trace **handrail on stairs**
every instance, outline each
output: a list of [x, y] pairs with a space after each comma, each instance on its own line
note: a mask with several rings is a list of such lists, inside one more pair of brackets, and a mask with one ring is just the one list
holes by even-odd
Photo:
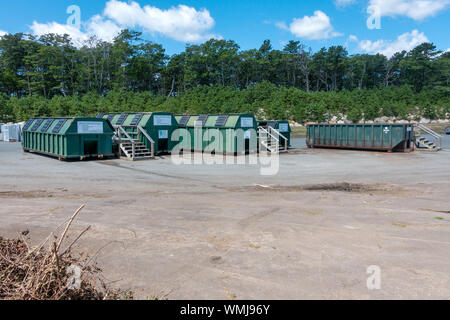
[[[265, 146], [264, 147], [272, 152], [274, 152], [278, 153], [279, 151], [279, 139], [270, 132], [263, 127], [259, 127], [260, 137], [261, 139], [261, 132], [266, 134], [267, 140], [268, 141], [266, 141], [260, 140], [261, 145]], [[269, 135], [271, 139], [275, 140], [275, 150], [271, 150], [268, 143], [269, 141]], [[266, 142], [267, 142], [267, 144], [266, 146]]]
[[259, 130], [264, 132], [268, 135], [269, 135], [275, 140], [278, 142], [279, 142], [279, 139], [277, 138], [267, 130], [265, 128], [261, 127], [259, 127]]
[[150, 136], [145, 129], [140, 126], [137, 126], [138, 132], [138, 138], [140, 133], [144, 134], [144, 136], [148, 139], [151, 144], [151, 155], [153, 159], [155, 155], [155, 142]]
[[440, 149], [442, 149], [442, 135], [441, 135], [429, 128], [424, 125], [419, 123], [419, 124], [415, 125], [420, 129], [431, 135], [435, 139], [436, 145], [440, 145], [437, 147]]
[[135, 140], [131, 138], [131, 137], [121, 125], [117, 126], [118, 137], [119, 139], [119, 144], [122, 145], [122, 133], [124, 134], [131, 143], [132, 145], [132, 159], [134, 159], [135, 158], [136, 144]]
[[288, 151], [289, 146], [288, 145], [288, 139], [279, 131], [274, 128], [270, 127], [270, 129], [269, 130], [274, 132], [280, 137], [284, 140], [284, 150], [287, 151]]

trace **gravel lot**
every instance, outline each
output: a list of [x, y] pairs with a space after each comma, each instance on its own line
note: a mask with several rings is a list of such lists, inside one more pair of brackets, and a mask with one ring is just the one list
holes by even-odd
[[[79, 250], [95, 253], [101, 248], [98, 261], [106, 276], [118, 286], [132, 289], [138, 298], [157, 296], [173, 299], [425, 299], [450, 297], [450, 149], [438, 153], [418, 152], [408, 154], [326, 150], [298, 150], [281, 157], [280, 172], [275, 176], [261, 176], [259, 167], [248, 165], [208, 166], [174, 165], [169, 156], [155, 160], [135, 163], [122, 160], [63, 162], [44, 156], [23, 153], [20, 144], [0, 143], [0, 236], [16, 237], [18, 232], [29, 230], [34, 243], [41, 241], [82, 204], [87, 204], [73, 230], [80, 231], [92, 224], [92, 229], [79, 244]], [[366, 283], [368, 277], [367, 268], [373, 265], [381, 267], [381, 290], [368, 290]], [[295, 140], [293, 144], [301, 148], [303, 140]]]

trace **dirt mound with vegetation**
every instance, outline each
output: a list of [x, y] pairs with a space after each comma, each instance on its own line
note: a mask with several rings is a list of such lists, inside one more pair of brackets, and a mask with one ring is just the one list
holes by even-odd
[[52, 234], [39, 245], [34, 247], [30, 245], [27, 240], [28, 231], [23, 232], [18, 239], [7, 239], [0, 236], [0, 300], [106, 300], [129, 299], [133, 298], [131, 293], [110, 289], [101, 276], [101, 271], [95, 264], [93, 258], [83, 254], [73, 254], [72, 247], [90, 228], [85, 229], [72, 243], [65, 244], [70, 226], [78, 213], [82, 210], [83, 206], [67, 222], [65, 229], [59, 236]]

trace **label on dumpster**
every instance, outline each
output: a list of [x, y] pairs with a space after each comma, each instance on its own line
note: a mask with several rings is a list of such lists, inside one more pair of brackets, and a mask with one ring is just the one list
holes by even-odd
[[384, 132], [385, 134], [389, 134], [390, 130], [388, 127], [385, 127]]
[[167, 139], [169, 138], [169, 134], [168, 130], [159, 130], [159, 139]]
[[250, 128], [254, 126], [253, 118], [249, 117], [243, 117], [245, 118], [241, 118], [241, 127], [244, 128]]
[[289, 125], [284, 123], [283, 123], [279, 125], [279, 131], [282, 132], [289, 132]]
[[154, 116], [154, 125], [157, 126], [171, 126], [172, 124], [172, 117], [169, 115], [158, 115]]
[[103, 128], [103, 122], [85, 121], [81, 121], [77, 123], [78, 129], [78, 133], [81, 134], [102, 134], [104, 133]]

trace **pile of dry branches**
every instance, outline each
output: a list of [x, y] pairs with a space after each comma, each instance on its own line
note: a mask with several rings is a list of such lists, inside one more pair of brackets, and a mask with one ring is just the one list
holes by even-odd
[[0, 237], [0, 299], [11, 300], [96, 300], [133, 298], [120, 292], [109, 289], [100, 276], [101, 270], [93, 264], [93, 259], [82, 255], [75, 257], [72, 253], [72, 248], [77, 242], [91, 227], [87, 228], [69, 244], [64, 247], [64, 241], [67, 237], [68, 231], [78, 213], [84, 208], [83, 204], [65, 224], [65, 230], [58, 236], [53, 233], [37, 247], [30, 247], [25, 239], [10, 240]]

